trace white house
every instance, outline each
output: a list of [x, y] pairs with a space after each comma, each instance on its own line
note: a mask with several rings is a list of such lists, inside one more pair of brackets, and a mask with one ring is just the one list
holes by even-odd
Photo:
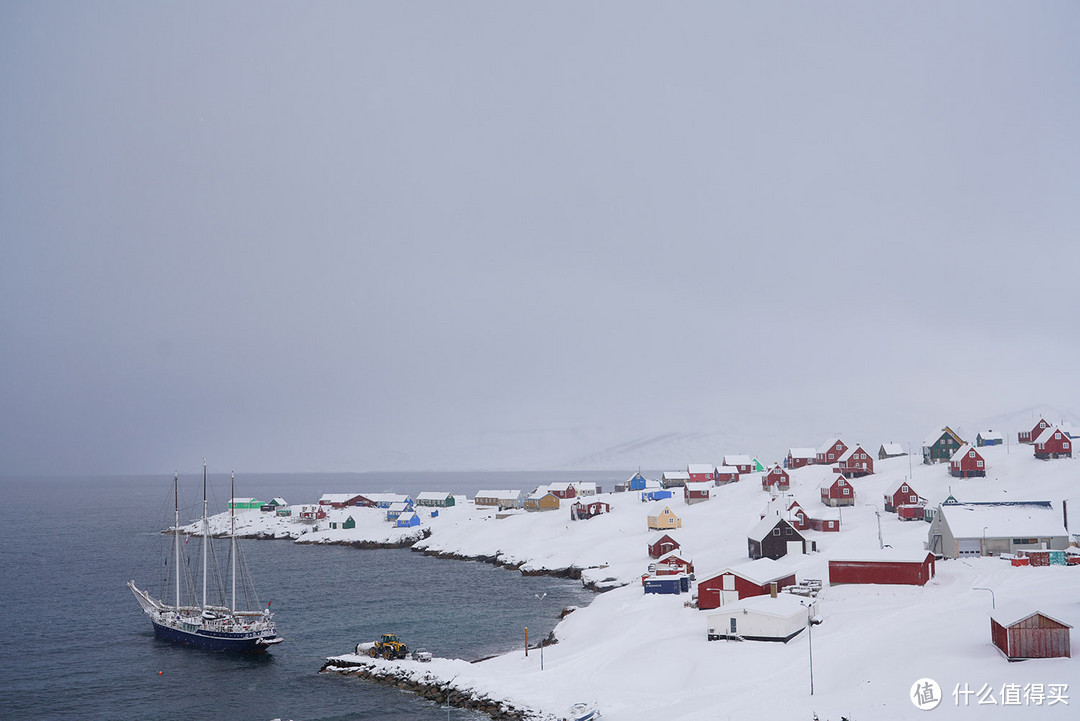
[[716, 640], [723, 638], [749, 640], [786, 642], [803, 631], [816, 614], [814, 602], [810, 599], [787, 594], [780, 594], [774, 598], [770, 596], [756, 596], [722, 606], [718, 611], [707, 616], [707, 640]]

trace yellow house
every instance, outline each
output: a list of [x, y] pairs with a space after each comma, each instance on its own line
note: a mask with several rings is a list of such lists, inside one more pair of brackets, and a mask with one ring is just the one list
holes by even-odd
[[651, 530], [663, 530], [681, 528], [681, 519], [672, 512], [669, 507], [665, 507], [657, 516], [648, 516], [648, 528]]
[[560, 507], [560, 499], [552, 493], [548, 492], [544, 495], [534, 494], [525, 500], [524, 507], [527, 511], [543, 511], [558, 510]]

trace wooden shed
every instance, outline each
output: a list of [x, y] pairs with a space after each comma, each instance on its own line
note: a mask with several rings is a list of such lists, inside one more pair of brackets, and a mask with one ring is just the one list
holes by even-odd
[[879, 447], [878, 458], [880, 461], [888, 458], [900, 457], [907, 455], [901, 444], [893, 442], [887, 442], [889, 443], [884, 443]]
[[1012, 606], [998, 609], [991, 613], [991, 641], [1011, 661], [1036, 658], [1048, 658], [1071, 657], [1070, 646], [1070, 625], [1030, 607]]
[[668, 534], [664, 533], [651, 537], [648, 542], [648, 555], [653, 558], [659, 558], [664, 555], [680, 548], [680, 544]]
[[857, 557], [842, 557], [829, 560], [829, 581], [831, 585], [844, 584], [925, 585], [936, 573], [935, 558], [933, 554], [928, 552], [907, 552], [890, 549], [881, 549], [877, 551], [871, 550]]

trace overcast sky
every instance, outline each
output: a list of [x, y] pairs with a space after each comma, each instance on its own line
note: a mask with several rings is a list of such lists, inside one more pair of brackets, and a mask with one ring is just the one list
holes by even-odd
[[[0, 7], [0, 473], [161, 472], [199, 464], [256, 471], [531, 467], [662, 434], [727, 433], [814, 447], [835, 430], [858, 434], [867, 442], [919, 440], [937, 425], [1036, 407], [1080, 408], [1077, 281], [1080, 259], [1080, 6], [1073, 2], [687, 3], [196, 2], [4, 3]], [[674, 466], [759, 449], [719, 446], [713, 458], [670, 458]]]

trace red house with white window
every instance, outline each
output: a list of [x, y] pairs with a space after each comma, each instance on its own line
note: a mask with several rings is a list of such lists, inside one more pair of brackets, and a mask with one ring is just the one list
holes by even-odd
[[821, 465], [829, 465], [835, 463], [848, 449], [846, 445], [838, 438], [831, 438], [824, 444], [817, 449], [816, 460], [816, 464]]
[[664, 533], [655, 536], [649, 539], [648, 546], [648, 555], [653, 558], [658, 558], [680, 548], [680, 544], [668, 534]]
[[837, 475], [833, 480], [827, 481], [820, 486], [821, 502], [825, 505], [833, 507], [844, 506], [850, 506], [855, 504], [855, 492], [853, 487], [850, 482], [842, 475]]
[[896, 509], [902, 505], [912, 505], [917, 504], [922, 500], [918, 494], [910, 484], [905, 481], [891, 494], [884, 495], [884, 507], [886, 512], [896, 512]]
[[714, 487], [713, 481], [705, 482], [688, 482], [684, 487], [684, 499], [686, 503], [691, 505], [709, 500], [711, 491]]
[[786, 467], [790, 469], [795, 469], [816, 463], [817, 452], [815, 448], [791, 448], [787, 454], [786, 463]]
[[1060, 427], [1054, 426], [1044, 430], [1035, 441], [1034, 456], [1040, 459], [1053, 459], [1066, 457], [1072, 458], [1071, 438]]
[[710, 482], [715, 480], [715, 466], [711, 464], [688, 464], [687, 469], [690, 482]]
[[698, 585], [698, 608], [704, 610], [716, 608], [742, 599], [770, 594], [774, 583], [777, 591], [796, 584], [795, 572], [785, 565], [770, 558], [761, 558], [752, 561], [727, 568], [700, 581]]
[[677, 551], [672, 551], [658, 558], [655, 564], [651, 564], [650, 570], [654, 572], [656, 576], [669, 575], [675, 575], [683, 573], [690, 574], [694, 573], [694, 567], [692, 562], [685, 559], [680, 556]]
[[839, 532], [841, 524], [839, 517], [826, 517], [822, 518], [812, 518], [809, 523], [810, 529], [821, 532]]
[[1023, 443], [1032, 443], [1047, 429], [1052, 426], [1044, 418], [1040, 418], [1039, 422], [1029, 431], [1018, 431], [1018, 442]]
[[569, 499], [577, 497], [577, 490], [573, 483], [555, 483], [549, 485], [548, 490], [551, 494], [561, 499]]
[[716, 468], [715, 473], [716, 477], [716, 481], [718, 484], [735, 482], [739, 480], [740, 473], [738, 468], [724, 465]]
[[811, 520], [805, 511], [800, 506], [797, 501], [793, 501], [788, 510], [788, 520], [798, 531], [803, 531], [811, 529]]
[[854, 447], [849, 449], [842, 454], [838, 460], [838, 466], [841, 473], [848, 478], [855, 478], [869, 475], [874, 473], [874, 458], [872, 454], [868, 453], [858, 444]]
[[790, 477], [788, 473], [777, 464], [762, 476], [762, 486], [763, 490], [767, 490], [774, 485], [781, 491], [790, 489]]
[[955, 477], [965, 478], [970, 477], [984, 477], [986, 464], [982, 456], [969, 444], [965, 444], [954, 454], [950, 461], [950, 474]]
[[723, 458], [723, 465], [737, 468], [740, 474], [748, 474], [754, 471], [754, 461], [748, 455], [725, 455]]

